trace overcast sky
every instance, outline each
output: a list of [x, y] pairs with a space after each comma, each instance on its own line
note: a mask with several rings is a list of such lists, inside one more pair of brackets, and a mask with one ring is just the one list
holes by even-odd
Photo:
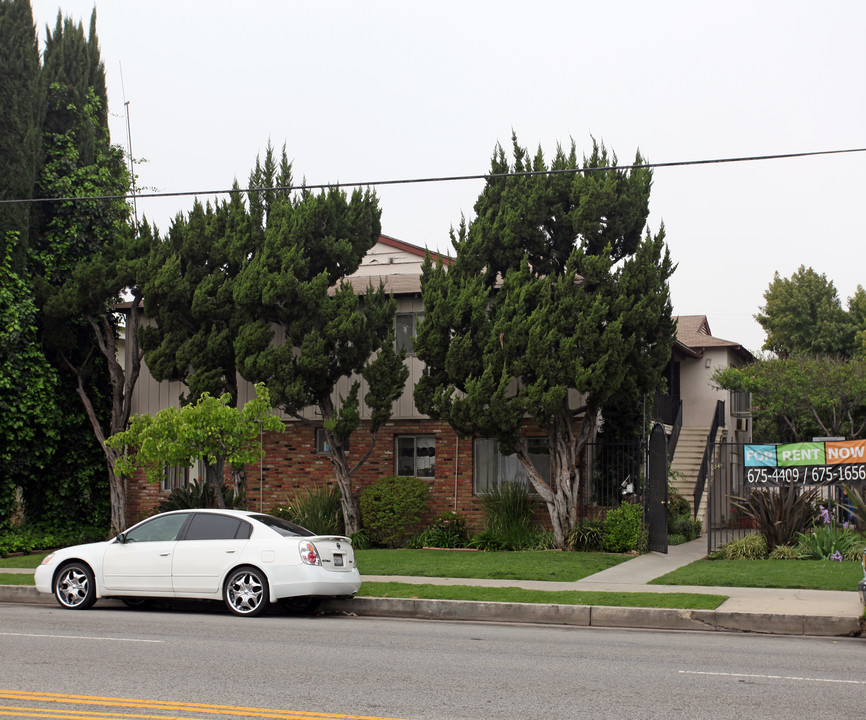
[[[748, 2], [546, 2], [342, 2], [113, 0], [97, 4], [97, 30], [107, 73], [113, 142], [127, 145], [124, 100], [128, 101], [133, 156], [147, 160], [136, 168], [140, 185], [159, 192], [203, 191], [230, 187], [234, 177], [244, 186], [256, 157], [270, 141], [279, 149], [284, 142], [297, 179], [313, 184], [484, 174], [496, 142], [508, 146], [513, 129], [522, 144], [552, 156], [557, 144], [575, 141], [579, 154], [589, 154], [595, 136], [628, 165], [638, 149], [649, 161], [658, 163], [860, 148], [866, 147], [866, 4], [860, 0]], [[678, 267], [670, 284], [676, 314], [707, 314], [713, 334], [759, 350], [765, 335], [753, 318], [776, 271], [789, 278], [802, 263], [833, 280], [844, 306], [859, 284], [866, 284], [863, 210], [866, 181], [866, 152], [817, 157], [656, 169], [650, 207], [653, 232], [664, 222], [671, 254]], [[383, 234], [450, 253], [449, 228], [471, 214], [483, 181], [380, 187]], [[39, 42], [60, 11], [88, 24], [93, 0], [33, 0]], [[164, 231], [175, 213], [191, 208], [193, 197], [138, 201], [138, 210]]]

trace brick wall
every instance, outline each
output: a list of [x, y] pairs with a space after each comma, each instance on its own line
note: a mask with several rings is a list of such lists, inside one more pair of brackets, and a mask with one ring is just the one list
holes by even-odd
[[[373, 452], [366, 462], [353, 476], [353, 487], [356, 494], [379, 478], [395, 474], [395, 438], [399, 435], [434, 435], [436, 456], [435, 478], [430, 478], [431, 488], [429, 519], [445, 511], [454, 510], [464, 515], [471, 529], [480, 530], [484, 525], [481, 502], [473, 493], [473, 444], [471, 439], [459, 438], [447, 423], [425, 420], [391, 422], [381, 428]], [[315, 426], [292, 421], [283, 433], [266, 433], [263, 438], [264, 459], [261, 464], [248, 465], [246, 469], [246, 501], [248, 509], [269, 511], [275, 505], [285, 503], [299, 493], [334, 480], [334, 473], [327, 454], [316, 453]], [[153, 513], [159, 501], [170, 493], [147, 482], [142, 474], [138, 474], [127, 484], [127, 517], [130, 525]], [[363, 425], [352, 437], [348, 458], [351, 466], [362, 455], [370, 440]], [[547, 512], [542, 504], [536, 518], [548, 525]], [[226, 481], [232, 479], [227, 469]]]

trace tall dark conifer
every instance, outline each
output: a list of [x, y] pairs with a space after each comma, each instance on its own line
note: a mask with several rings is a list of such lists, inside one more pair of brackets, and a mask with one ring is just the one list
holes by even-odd
[[[40, 138], [39, 52], [29, 0], [0, 0], [0, 200], [31, 199], [37, 172]], [[11, 252], [13, 270], [20, 272], [24, 269], [29, 235], [29, 218], [31, 206], [27, 204], [0, 204], [0, 258]]]

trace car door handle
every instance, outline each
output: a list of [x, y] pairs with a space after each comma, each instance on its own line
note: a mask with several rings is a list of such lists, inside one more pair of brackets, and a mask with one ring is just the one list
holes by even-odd
[[234, 554], [236, 551], [233, 549], [229, 549], [231, 550], [226, 550], [226, 553], [229, 554]]
[[167, 552], [163, 553], [160, 553], [160, 556], [163, 557], [170, 557], [171, 554]]

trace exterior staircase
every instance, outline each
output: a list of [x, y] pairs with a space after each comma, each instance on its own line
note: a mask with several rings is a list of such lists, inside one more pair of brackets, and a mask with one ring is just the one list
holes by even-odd
[[[707, 427], [682, 427], [670, 468], [671, 476], [670, 485], [688, 500], [693, 515], [696, 519], [701, 521], [705, 531], [707, 527], [707, 509], [708, 485], [705, 490], [696, 514], [694, 506], [694, 494], [709, 433], [711, 428]], [[715, 440], [719, 441], [725, 435], [725, 429], [720, 427]]]

